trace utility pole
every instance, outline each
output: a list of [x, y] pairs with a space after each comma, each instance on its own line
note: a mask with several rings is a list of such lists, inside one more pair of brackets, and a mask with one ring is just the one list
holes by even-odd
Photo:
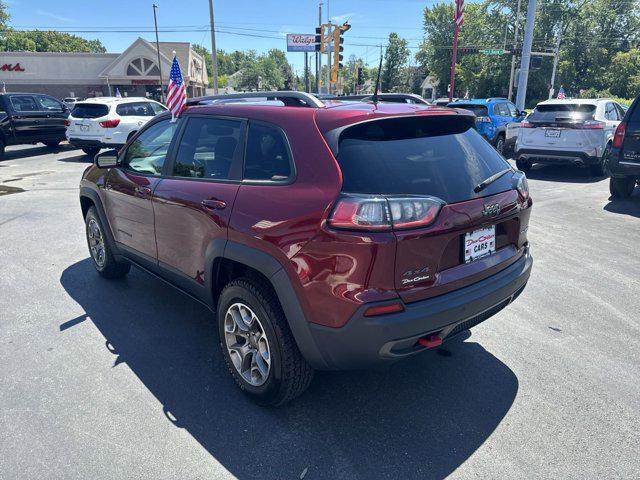
[[304, 51], [304, 71], [305, 91], [306, 93], [310, 93], [309, 77], [308, 56], [308, 52]]
[[[154, 23], [155, 29], [156, 43], [158, 66], [159, 74], [160, 96], [161, 101], [165, 100], [164, 99], [163, 81], [162, 72], [160, 53], [158, 31], [157, 22], [156, 9], [158, 8], [156, 4], [153, 4]], [[109, 84], [109, 92], [111, 92], [111, 88]]]
[[[514, 30], [514, 36], [513, 49], [517, 48], [517, 43], [518, 39], [520, 18], [521, 4], [521, 0], [518, 0], [517, 7], [516, 20]], [[514, 79], [516, 58], [515, 52], [512, 56], [510, 78], [509, 84], [508, 99], [510, 100], [512, 99]]]
[[551, 99], [555, 92], [554, 86], [559, 55], [559, 50], [561, 42], [562, 30], [562, 23], [561, 23], [558, 31], [555, 49], [555, 54], [553, 64], [551, 79], [550, 83], [549, 96], [548, 98]]
[[218, 95], [218, 72], [217, 53], [215, 41], [214, 16], [213, 4], [213, 0], [209, 0], [210, 18], [210, 24], [211, 46], [212, 65], [213, 87], [214, 91], [214, 95]]
[[[322, 55], [318, 50], [316, 53], [316, 93], [320, 93], [321, 78], [322, 60]], [[323, 2], [319, 2], [318, 11], [319, 18], [318, 19], [318, 24], [322, 30], [322, 8]]]
[[524, 37], [521, 60], [520, 73], [518, 84], [518, 90], [516, 98], [516, 108], [522, 111], [525, 107], [527, 85], [531, 54], [535, 20], [537, 0], [529, 0], [528, 3]]

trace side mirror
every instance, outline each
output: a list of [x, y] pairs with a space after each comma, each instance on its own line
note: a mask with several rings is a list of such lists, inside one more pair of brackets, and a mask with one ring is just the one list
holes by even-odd
[[118, 163], [118, 150], [109, 150], [104, 152], [96, 154], [94, 158], [94, 164], [99, 168], [108, 168], [115, 167]]

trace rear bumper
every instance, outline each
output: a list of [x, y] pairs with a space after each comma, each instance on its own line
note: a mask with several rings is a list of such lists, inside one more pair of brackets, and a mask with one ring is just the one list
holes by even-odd
[[600, 163], [600, 157], [593, 154], [595, 149], [590, 149], [590, 151], [572, 150], [548, 150], [524, 148], [516, 150], [515, 159], [524, 159], [539, 163], [558, 163], [581, 164], [589, 165]]
[[310, 332], [315, 343], [324, 358], [324, 369], [349, 369], [370, 367], [395, 361], [428, 350], [417, 343], [419, 338], [435, 333], [446, 340], [467, 329], [489, 318], [506, 306], [523, 290], [529, 278], [533, 262], [532, 257], [528, 251], [523, 256], [504, 270], [482, 281], [450, 293], [415, 303], [405, 304], [403, 312], [366, 318], [363, 312], [373, 304], [364, 304], [342, 328], [332, 328], [310, 323]]
[[67, 142], [73, 146], [79, 148], [89, 148], [93, 147], [100, 148], [114, 148], [121, 147], [123, 144], [114, 144], [104, 143], [102, 140], [86, 139], [70, 137]]
[[624, 158], [621, 153], [620, 149], [614, 148], [611, 152], [609, 159], [608, 166], [609, 172], [612, 177], [622, 178], [623, 177], [633, 177], [640, 178], [640, 159], [630, 158]]

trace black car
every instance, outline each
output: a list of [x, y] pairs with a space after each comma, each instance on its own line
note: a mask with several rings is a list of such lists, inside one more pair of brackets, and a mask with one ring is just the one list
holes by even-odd
[[33, 93], [2, 93], [0, 97], [0, 159], [4, 154], [4, 150], [6, 146], [10, 145], [44, 143], [47, 147], [56, 147], [61, 141], [65, 140], [66, 120], [69, 115], [69, 108], [58, 100], [48, 95]]
[[615, 132], [607, 164], [610, 175], [610, 192], [613, 197], [629, 197], [640, 180], [640, 96], [634, 100]]

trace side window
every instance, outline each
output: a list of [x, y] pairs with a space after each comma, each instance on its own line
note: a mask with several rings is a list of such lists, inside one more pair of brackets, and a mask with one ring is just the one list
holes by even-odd
[[173, 176], [184, 177], [218, 179], [228, 179], [233, 159], [240, 143], [241, 121], [224, 119], [197, 117], [192, 117], [188, 121], [181, 138], [174, 165]]
[[154, 124], [144, 131], [130, 144], [125, 153], [122, 166], [126, 169], [139, 173], [158, 175], [162, 174], [162, 168], [174, 133], [178, 124], [177, 122], [171, 122], [167, 119]]
[[152, 108], [150, 102], [134, 102], [130, 103], [126, 103], [120, 104], [116, 107], [116, 113], [121, 116], [154, 116], [155, 112]]
[[19, 112], [28, 112], [39, 111], [40, 109], [35, 100], [32, 96], [22, 95], [11, 95], [10, 99], [13, 109]]
[[615, 121], [619, 120], [617, 112], [613, 103], [612, 102], [608, 102], [605, 106], [605, 117], [606, 119], [611, 121]]
[[167, 111], [167, 108], [162, 105], [158, 103], [151, 102], [149, 103], [150, 107], [154, 113], [156, 115], [161, 113]]
[[619, 120], [621, 120], [624, 118], [625, 114], [625, 112], [621, 105], [617, 104], [614, 104], [616, 109], [618, 113]]
[[284, 134], [280, 128], [257, 123], [250, 123], [248, 132], [247, 147], [245, 158], [244, 175], [244, 179], [253, 180], [282, 181], [288, 179], [292, 173], [290, 154]]
[[62, 103], [50, 97], [42, 95], [39, 95], [35, 97], [38, 101], [41, 110], [52, 112], [62, 112], [64, 109]]
[[498, 103], [497, 105], [496, 103], [494, 110], [495, 110], [495, 114], [499, 116], [510, 116], [510, 113], [505, 103]]
[[509, 112], [509, 116], [513, 117], [517, 117], [518, 116], [518, 112], [516, 106], [512, 103], [507, 103], [506, 105]]

